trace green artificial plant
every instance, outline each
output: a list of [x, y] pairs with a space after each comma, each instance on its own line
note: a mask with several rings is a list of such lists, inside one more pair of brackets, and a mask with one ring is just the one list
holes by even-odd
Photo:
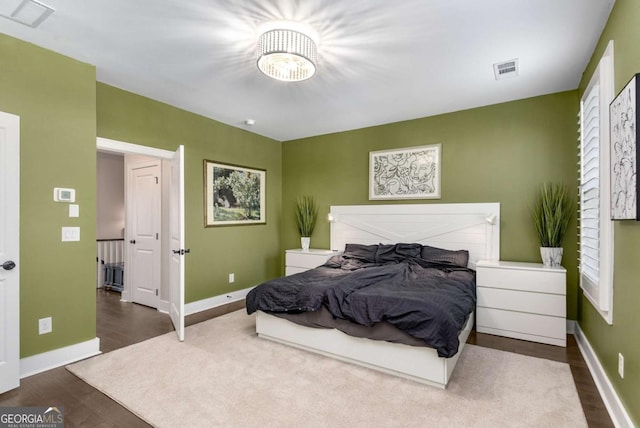
[[310, 237], [315, 227], [318, 213], [318, 209], [314, 197], [310, 196], [302, 196], [297, 200], [296, 211], [296, 218], [299, 232], [302, 237]]
[[536, 196], [536, 199], [531, 213], [539, 240], [541, 247], [561, 247], [570, 220], [575, 210], [574, 200], [568, 187], [561, 183], [556, 183], [546, 182], [541, 185]]

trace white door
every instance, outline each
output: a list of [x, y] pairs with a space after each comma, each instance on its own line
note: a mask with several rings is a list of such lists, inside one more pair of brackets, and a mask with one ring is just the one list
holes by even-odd
[[171, 161], [170, 207], [170, 246], [171, 250], [170, 277], [170, 316], [180, 341], [184, 341], [184, 294], [185, 280], [184, 257], [188, 250], [185, 249], [184, 228], [184, 147], [180, 145]]
[[0, 365], [0, 393], [19, 387], [19, 231], [19, 160], [20, 124], [18, 116], [0, 112], [0, 309]]
[[161, 284], [161, 243], [160, 239], [161, 223], [161, 162], [156, 160], [131, 164], [127, 166], [129, 177], [127, 189], [127, 211], [129, 215], [126, 220], [126, 226], [130, 265], [130, 273], [128, 278], [131, 282], [129, 289], [132, 301], [154, 308], [158, 307], [160, 300], [159, 292]]

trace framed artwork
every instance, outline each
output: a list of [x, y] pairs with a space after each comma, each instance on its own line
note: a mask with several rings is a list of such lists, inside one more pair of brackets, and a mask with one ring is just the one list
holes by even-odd
[[262, 224], [266, 224], [266, 206], [265, 202], [266, 178], [266, 170], [250, 168], [242, 166], [225, 164], [209, 160], [204, 160], [204, 185], [205, 227], [218, 226]]
[[640, 220], [640, 213], [638, 203], [638, 178], [637, 174], [638, 160], [638, 148], [637, 144], [638, 136], [638, 88], [637, 79], [640, 74], [636, 74], [610, 104], [610, 138], [611, 186], [611, 220], [623, 220], [627, 219]]
[[410, 199], [439, 199], [441, 195], [441, 144], [421, 146], [370, 152], [369, 163], [369, 200]]

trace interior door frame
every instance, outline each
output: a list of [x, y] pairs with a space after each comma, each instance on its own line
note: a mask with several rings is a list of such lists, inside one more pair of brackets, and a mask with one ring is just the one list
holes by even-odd
[[[162, 159], [164, 161], [169, 161], [174, 157], [175, 152], [167, 150], [133, 144], [101, 137], [97, 137], [96, 149], [104, 152], [108, 152], [122, 154], [140, 155]], [[125, 287], [122, 293], [121, 301], [131, 301], [131, 292], [127, 284], [129, 283], [127, 269], [125, 269]], [[127, 255], [127, 246], [125, 242], [125, 260]], [[158, 309], [161, 310], [163, 302], [161, 300], [161, 304]]]

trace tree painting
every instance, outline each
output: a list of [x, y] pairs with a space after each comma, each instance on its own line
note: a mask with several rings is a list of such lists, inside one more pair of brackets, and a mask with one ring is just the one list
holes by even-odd
[[264, 187], [265, 171], [248, 169], [248, 168], [208, 163], [207, 168], [207, 225], [239, 224], [248, 223], [264, 223]]

